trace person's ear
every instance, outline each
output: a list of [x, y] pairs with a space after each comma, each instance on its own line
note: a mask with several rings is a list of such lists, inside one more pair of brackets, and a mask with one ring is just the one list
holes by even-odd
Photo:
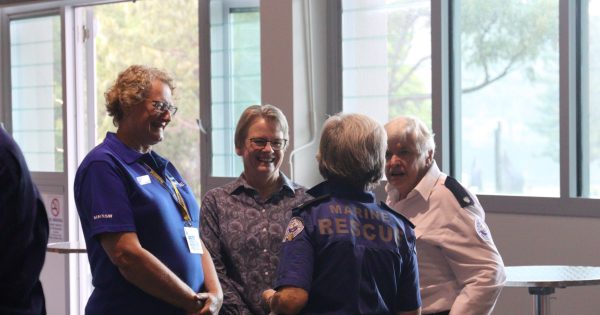
[[242, 156], [243, 154], [243, 148], [238, 148], [236, 145], [235, 151], [238, 156]]
[[432, 165], [433, 161], [433, 150], [429, 150], [427, 155], [426, 162], [427, 167], [430, 167], [428, 166]]

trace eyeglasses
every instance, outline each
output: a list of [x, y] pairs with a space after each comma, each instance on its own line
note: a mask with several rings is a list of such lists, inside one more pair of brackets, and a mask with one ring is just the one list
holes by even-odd
[[174, 116], [176, 113], [178, 108], [175, 106], [165, 101], [152, 101], [152, 104], [156, 111], [162, 114], [168, 110], [169, 111], [171, 116]]
[[263, 138], [251, 138], [249, 139], [252, 144], [253, 148], [257, 150], [260, 149], [264, 149], [266, 146], [269, 142], [271, 147], [274, 151], [278, 151], [284, 149], [286, 145], [287, 141], [287, 139], [276, 139], [270, 140]]

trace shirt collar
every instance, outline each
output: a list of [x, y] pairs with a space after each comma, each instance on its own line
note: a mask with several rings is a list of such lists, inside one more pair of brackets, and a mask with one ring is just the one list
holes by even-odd
[[[104, 142], [120, 157], [128, 164], [132, 164], [137, 162], [140, 160], [147, 162], [143, 160], [149, 155], [155, 160], [157, 165], [160, 169], [165, 169], [169, 161], [165, 159], [157, 153], [153, 151], [144, 154], [134, 150], [125, 145], [113, 132], [107, 132]], [[154, 167], [153, 163], [146, 163]]]
[[307, 191], [307, 193], [316, 198], [327, 194], [344, 199], [355, 200], [366, 203], [371, 203], [375, 202], [375, 197], [373, 193], [369, 191], [365, 191], [354, 186], [348, 185], [346, 182], [338, 181], [327, 180], [319, 184], [318, 184]]
[[[242, 173], [233, 183], [230, 187], [226, 190], [228, 194], [232, 195], [234, 194], [238, 194], [242, 192], [248, 192], [253, 193], [257, 190], [250, 185], [245, 179]], [[273, 194], [281, 193], [291, 197], [295, 196], [295, 192], [300, 186], [296, 184], [292, 181], [283, 173], [279, 171], [280, 180], [281, 178], [282, 185], [279, 191]]]
[[[407, 195], [406, 199], [409, 199], [419, 195], [425, 200], [428, 199], [436, 183], [442, 174], [434, 160], [433, 163], [422, 179], [417, 184]], [[393, 204], [399, 201], [399, 194], [397, 190], [392, 186], [388, 183], [385, 187], [387, 194], [387, 198], [386, 203]]]
[[117, 137], [115, 133], [111, 132], [107, 132], [106, 137], [104, 141], [114, 152], [128, 164], [132, 164], [136, 162], [143, 154], [132, 149], [128, 147]]
[[407, 199], [412, 197], [417, 193], [421, 195], [424, 200], [428, 199], [437, 181], [442, 174], [434, 160], [433, 163], [427, 172], [421, 180], [413, 190], [407, 195]]

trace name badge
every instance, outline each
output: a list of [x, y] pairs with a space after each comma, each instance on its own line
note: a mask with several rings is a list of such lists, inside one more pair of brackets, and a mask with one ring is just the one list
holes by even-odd
[[189, 249], [191, 253], [196, 254], [203, 254], [203, 250], [201, 245], [198, 228], [192, 227], [184, 227], [184, 230]]
[[144, 175], [136, 178], [139, 184], [141, 185], [145, 185], [150, 183], [151, 181], [149, 175]]

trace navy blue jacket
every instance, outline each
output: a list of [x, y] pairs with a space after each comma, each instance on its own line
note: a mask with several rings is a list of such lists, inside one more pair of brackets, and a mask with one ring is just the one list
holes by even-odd
[[38, 314], [46, 314], [44, 295], [39, 277], [44, 262], [49, 231], [46, 211], [37, 189], [32, 180], [23, 155], [17, 144], [4, 129], [0, 126], [0, 314], [17, 314], [21, 315]]
[[280, 261], [276, 277], [275, 288], [291, 286], [305, 289], [309, 294], [308, 301], [301, 314], [395, 314], [400, 311], [409, 311], [421, 307], [418, 279], [417, 261], [415, 249], [415, 235], [410, 222], [383, 204], [376, 204], [372, 193], [359, 190], [345, 183], [326, 181], [307, 191], [316, 198], [294, 210], [283, 241]]

